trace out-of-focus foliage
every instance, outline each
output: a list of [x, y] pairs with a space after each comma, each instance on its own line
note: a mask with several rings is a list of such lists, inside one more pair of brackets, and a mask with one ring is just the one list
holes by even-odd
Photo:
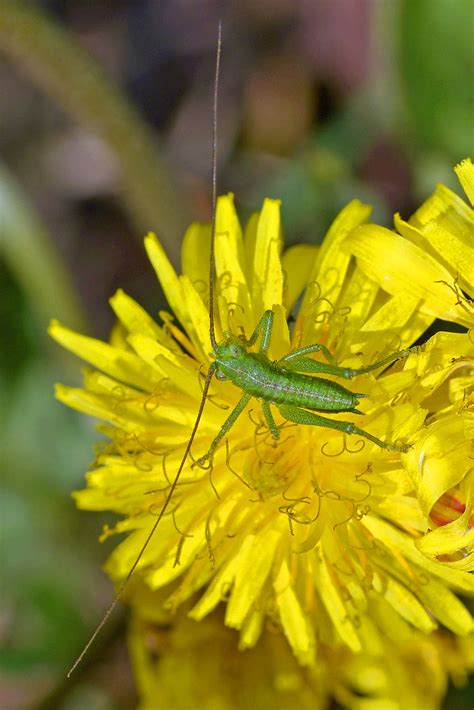
[[[51, 708], [133, 708], [134, 696], [124, 648], [124, 630], [112, 628], [70, 683], [63, 685], [65, 672], [111, 597], [110, 585], [99, 567], [107, 552], [96, 543], [104, 518], [76, 511], [69, 493], [82, 485], [83, 472], [92, 459], [93, 427], [53, 401], [53, 381], [79, 381], [79, 365], [67, 360], [44, 336], [45, 317], [60, 316], [74, 326], [64, 315], [65, 297], [54, 275], [65, 269], [72, 298], [79, 303], [90, 333], [105, 337], [113, 322], [106, 300], [119, 285], [156, 314], [165, 306], [146, 261], [139, 234], [131, 226], [120, 195], [120, 160], [78, 115], [49, 96], [48, 80], [37, 55], [28, 58], [39, 70], [32, 76], [0, 40], [0, 158], [18, 183], [29, 224], [19, 258], [15, 231], [8, 228], [5, 206], [0, 208], [0, 309], [2, 333], [0, 356], [0, 455], [2, 463], [2, 538], [3, 578], [0, 623], [2, 673], [0, 707], [10, 710], [36, 706], [46, 697]], [[251, 213], [265, 195], [282, 198], [286, 241], [319, 241], [338, 209], [355, 196], [374, 204], [376, 220], [389, 224], [395, 209], [406, 216], [439, 180], [454, 187], [452, 165], [469, 152], [472, 135], [472, 32], [474, 8], [470, 0], [341, 0], [305, 2], [263, 0], [233, 4], [225, 12], [219, 112], [218, 190], [235, 190], [241, 213]], [[164, 3], [154, 0], [85, 3], [80, 0], [44, 0], [31, 5], [50, 12], [50, 18], [69, 35], [71, 44], [79, 43], [140, 112], [160, 147], [160, 156], [180, 194], [184, 211], [199, 219], [210, 218], [210, 147], [213, 66], [219, 3]], [[470, 708], [468, 691], [448, 696], [446, 707]], [[38, 296], [32, 285], [40, 272], [45, 286]], [[16, 4], [0, 0], [0, 26], [6, 8]], [[67, 65], [73, 88], [75, 66]], [[5, 186], [0, 185], [0, 206], [6, 195]], [[16, 0], [17, 8], [28, 8], [25, 0]]]
[[407, 109], [407, 117], [413, 144], [418, 153], [445, 156], [454, 164], [472, 151], [473, 142], [472, 119], [474, 112], [474, 93], [472, 79], [474, 69], [473, 30], [474, 17], [472, 3], [468, 0], [436, 0], [404, 0], [401, 4], [399, 32], [399, 55], [402, 90]]

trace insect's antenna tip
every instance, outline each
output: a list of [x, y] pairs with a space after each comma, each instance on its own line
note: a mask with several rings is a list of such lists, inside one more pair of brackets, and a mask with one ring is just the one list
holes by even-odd
[[209, 322], [210, 338], [213, 349], [216, 350], [217, 346], [215, 335], [214, 308], [215, 274], [215, 245], [216, 223], [217, 189], [217, 124], [218, 102], [218, 95], [220, 64], [222, 37], [222, 22], [219, 18], [218, 26], [214, 86], [213, 117], [212, 144], [212, 222], [211, 233], [210, 256], [209, 298]]
[[128, 581], [129, 577], [127, 577], [126, 582], [122, 584], [122, 586], [117, 593], [111, 603], [98, 626], [90, 637], [83, 649], [67, 673], [68, 680], [73, 674], [77, 667], [79, 666], [97, 637], [106, 623], [111, 614], [115, 608]]

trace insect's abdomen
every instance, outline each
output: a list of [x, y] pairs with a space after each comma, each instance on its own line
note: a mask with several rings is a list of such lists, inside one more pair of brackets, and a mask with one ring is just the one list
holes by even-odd
[[246, 392], [257, 398], [262, 399], [271, 403], [292, 405], [322, 411], [350, 411], [358, 405], [358, 397], [353, 393], [334, 381], [291, 371], [273, 363], [264, 356], [254, 353], [247, 353], [242, 357], [228, 360], [224, 363], [218, 361], [219, 369], [236, 385]]

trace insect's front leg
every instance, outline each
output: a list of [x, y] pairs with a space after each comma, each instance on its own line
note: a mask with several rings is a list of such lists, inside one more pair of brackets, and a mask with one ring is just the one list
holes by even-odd
[[212, 442], [208, 452], [197, 461], [198, 465], [203, 465], [210, 459], [211, 459], [218, 445], [222, 439], [227, 434], [234, 424], [239, 416], [247, 405], [251, 398], [250, 394], [244, 394], [227, 418], [216, 436]]
[[371, 441], [382, 448], [389, 451], [404, 452], [408, 451], [411, 446], [409, 444], [399, 445], [385, 442], [371, 434], [361, 429], [351, 422], [329, 419], [313, 412], [289, 405], [282, 405], [278, 404], [277, 407], [284, 418], [295, 423], [304, 425], [319, 426], [335, 429], [347, 434], [355, 434], [363, 437]]
[[259, 352], [266, 354], [270, 343], [272, 328], [273, 326], [274, 314], [272, 310], [265, 310], [249, 340], [242, 337], [242, 341], [247, 348], [253, 345], [261, 335], [261, 342]]

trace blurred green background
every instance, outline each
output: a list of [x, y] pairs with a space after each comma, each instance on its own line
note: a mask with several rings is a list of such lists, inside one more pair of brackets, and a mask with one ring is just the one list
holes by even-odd
[[[472, 149], [474, 4], [471, 0], [244, 0], [238, 3], [144, 0], [45, 0], [38, 2], [0, 0], [0, 304], [2, 343], [0, 352], [2, 583], [0, 621], [2, 673], [0, 701], [1, 708], [132, 708], [136, 702], [124, 644], [124, 625], [119, 614], [71, 682], [64, 684], [64, 674], [110, 601], [111, 586], [99, 568], [108, 551], [96, 541], [106, 516], [76, 511], [69, 492], [81, 487], [96, 437], [92, 423], [53, 401], [53, 382], [80, 383], [81, 366], [48, 340], [45, 330], [51, 316], [98, 337], [107, 338], [113, 322], [107, 300], [120, 285], [155, 315], [164, 305], [163, 296], [143, 253], [142, 236], [149, 228], [159, 233], [175, 265], [179, 265], [180, 237], [190, 219], [210, 219], [212, 98], [217, 22], [220, 13], [224, 23], [219, 112], [218, 192], [233, 191], [244, 219], [266, 195], [282, 199], [286, 241], [318, 242], [338, 210], [354, 196], [374, 204], [376, 221], [390, 226], [394, 210], [407, 217], [439, 180], [458, 190], [451, 168]], [[470, 708], [469, 689], [449, 692], [446, 708]]]

